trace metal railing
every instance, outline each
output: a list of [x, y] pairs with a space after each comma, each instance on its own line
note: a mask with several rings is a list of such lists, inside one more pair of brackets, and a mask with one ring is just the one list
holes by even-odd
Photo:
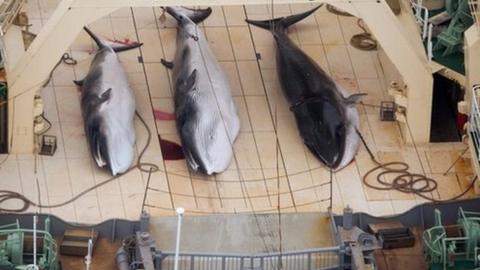
[[[473, 161], [478, 165], [480, 164], [480, 112], [478, 104], [478, 98], [480, 98], [480, 85], [475, 85], [472, 90], [471, 103], [469, 119], [469, 125], [470, 139], [474, 149], [471, 149], [471, 152], [474, 157]], [[477, 167], [479, 166], [474, 166]]]
[[422, 5], [422, 0], [410, 0], [412, 7], [415, 11], [415, 16], [418, 24], [420, 25], [422, 37], [422, 40], [425, 40], [428, 36], [428, 27], [429, 21], [428, 23], [429, 16], [429, 12], [427, 8]]
[[[338, 246], [334, 247], [322, 248], [292, 252], [280, 253], [274, 253], [255, 255], [220, 254], [184, 253], [180, 253], [178, 265], [178, 270], [272, 270], [277, 269], [300, 270], [324, 270], [343, 269], [344, 253], [344, 249]], [[175, 254], [171, 252], [162, 253], [161, 270], [173, 270]]]
[[429, 21], [429, 12], [427, 8], [422, 5], [423, 0], [410, 0], [411, 5], [418, 25], [420, 26], [422, 40], [426, 41], [426, 47], [428, 60], [431, 61], [433, 57], [433, 52], [432, 33], [433, 25]]
[[3, 0], [5, 1], [0, 1], [0, 34], [2, 35], [6, 32], [8, 28], [12, 23], [16, 16], [22, 8], [26, 1], [27, 0]]

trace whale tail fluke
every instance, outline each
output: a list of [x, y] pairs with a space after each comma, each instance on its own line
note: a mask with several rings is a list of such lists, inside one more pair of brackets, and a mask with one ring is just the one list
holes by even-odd
[[115, 52], [119, 52], [126, 51], [132, 49], [137, 48], [143, 45], [143, 43], [135, 42], [117, 42], [107, 41], [103, 40], [100, 38], [87, 27], [85, 25], [84, 29], [87, 33], [94, 41], [100, 50], [106, 47], [111, 47]]
[[95, 33], [94, 33], [87, 27], [86, 26], [82, 28], [87, 32], [87, 33], [94, 41], [100, 50], [101, 49], [107, 46], [106, 45]]
[[273, 32], [278, 31], [282, 31], [286, 29], [292, 25], [302, 20], [310, 15], [324, 5], [320, 3], [320, 5], [308, 11], [301, 13], [285, 17], [276, 18], [269, 20], [254, 20], [246, 19], [247, 24], [248, 23]]
[[209, 7], [204, 9], [192, 9], [184, 7], [180, 7], [176, 6], [178, 7], [167, 7], [165, 8], [166, 12], [170, 14], [172, 16], [180, 23], [184, 20], [183, 16], [184, 16], [188, 17], [191, 21], [197, 24], [203, 21], [207, 18], [209, 17], [213, 10]]

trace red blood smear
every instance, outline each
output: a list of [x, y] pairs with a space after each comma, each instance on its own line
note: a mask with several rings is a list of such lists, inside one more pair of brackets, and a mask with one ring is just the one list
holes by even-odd
[[162, 151], [162, 155], [164, 160], [180, 160], [185, 158], [184, 155], [182, 147], [178, 144], [177, 143], [162, 139], [159, 136], [161, 151]]
[[154, 109], [154, 115], [156, 120], [165, 120], [169, 121], [171, 120], [175, 120], [175, 115], [172, 113], [165, 112], [158, 110]]
[[468, 115], [460, 113], [457, 113], [457, 120], [456, 118], [457, 125], [457, 129], [462, 132], [463, 132], [464, 128], [464, 126], [468, 120]]
[[134, 45], [139, 44], [139, 42], [130, 40], [129, 38], [124, 38], [123, 40], [113, 39], [108, 39], [110, 42], [119, 44], [128, 45]]

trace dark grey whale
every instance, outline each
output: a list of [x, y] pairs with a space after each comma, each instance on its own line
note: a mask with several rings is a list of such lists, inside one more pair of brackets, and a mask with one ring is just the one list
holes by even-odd
[[127, 80], [127, 76], [115, 53], [139, 47], [141, 43], [114, 46], [102, 41], [85, 26], [85, 30], [97, 44], [98, 48], [87, 75], [83, 80], [74, 82], [81, 87], [81, 106], [85, 132], [90, 148], [91, 154], [99, 167], [107, 167], [113, 175], [124, 172], [129, 169], [134, 159], [135, 128], [134, 130], [135, 98]]
[[236, 107], [232, 99], [230, 87], [227, 77], [209, 47], [208, 42], [197, 25], [211, 14], [211, 8], [194, 10], [181, 7], [167, 7], [166, 11], [176, 19], [177, 23], [176, 54], [173, 62], [162, 61], [168, 68], [173, 68], [172, 75], [175, 86], [174, 98], [177, 129], [179, 133], [187, 163], [193, 170], [208, 174], [223, 172], [229, 166], [233, 156], [233, 150], [232, 145], [240, 131], [240, 123]]
[[258, 21], [246, 19], [248, 23], [271, 31], [275, 39], [277, 47], [277, 71], [284, 94], [290, 105], [290, 109], [294, 114], [299, 131], [304, 143], [314, 155], [327, 166], [335, 170], [343, 168], [352, 161], [359, 147], [359, 137], [356, 131], [359, 125], [359, 116], [355, 104], [362, 94], [348, 95], [347, 91], [339, 85], [309, 57], [296, 46], [289, 38], [286, 32], [287, 28], [310, 15], [318, 9], [321, 5], [311, 10], [303, 13], [270, 20]]

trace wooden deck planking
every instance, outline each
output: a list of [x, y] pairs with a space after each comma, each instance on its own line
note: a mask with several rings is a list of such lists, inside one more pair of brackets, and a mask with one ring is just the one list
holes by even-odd
[[[241, 132], [234, 145], [235, 157], [228, 171], [208, 178], [190, 173], [184, 161], [166, 161], [162, 159], [157, 133], [164, 139], [180, 143], [174, 121], [154, 121], [152, 109], [173, 112], [171, 72], [160, 64], [160, 59], [172, 60], [175, 52], [175, 22], [167, 13], [165, 21], [158, 20], [162, 12], [154, 8], [124, 8], [92, 24], [91, 29], [101, 36], [116, 39], [130, 38], [144, 43], [142, 48], [119, 54], [135, 93], [139, 111], [154, 132], [152, 144], [145, 154], [145, 159], [160, 166], [160, 171], [151, 174], [146, 199], [146, 210], [155, 215], [173, 215], [172, 209], [183, 206], [192, 214], [252, 212], [276, 212], [278, 207], [284, 212], [307, 211], [326, 211], [328, 204], [330, 174], [304, 146], [298, 135], [295, 121], [281, 92], [276, 71], [274, 42], [270, 32], [246, 24], [243, 18], [263, 19], [272, 17], [271, 6], [254, 7], [215, 7], [212, 16], [200, 25], [232, 84], [232, 92], [241, 120]], [[85, 33], [81, 33], [69, 51], [80, 62], [75, 66], [60, 65], [48, 87], [42, 90], [46, 108], [46, 115], [54, 124], [50, 133], [59, 137], [59, 147], [54, 157], [40, 157], [38, 174], [33, 173], [33, 158], [14, 157], [0, 168], [0, 179], [20, 179], [17, 181], [6, 181], [4, 187], [22, 192], [33, 198], [36, 191], [32, 187], [32, 178], [38, 176], [41, 188], [42, 201], [49, 203], [60, 202], [109, 177], [107, 172], [97, 169], [87, 150], [78, 100], [79, 93], [70, 81], [83, 78], [89, 66], [95, 46]], [[377, 105], [381, 100], [390, 99], [384, 88], [383, 74], [376, 53], [360, 51], [349, 45], [349, 36], [361, 32], [355, 18], [339, 17], [328, 12], [323, 7], [312, 16], [290, 29], [289, 34], [296, 43], [341, 85], [350, 92], [365, 92], [369, 95], [363, 99], [366, 104]], [[441, 175], [464, 147], [459, 144], [442, 144], [419, 146], [417, 150], [411, 145], [404, 146], [397, 123], [379, 121], [378, 108], [358, 105], [361, 116], [361, 131], [374, 154], [385, 161], [409, 161], [414, 172], [432, 173], [439, 181], [439, 190], [433, 195], [445, 199], [468, 187], [472, 172], [467, 159], [462, 159], [445, 178]], [[73, 221], [97, 222], [112, 217], [135, 218], [140, 212], [149, 173], [135, 171], [86, 195], [72, 205], [48, 211]], [[333, 175], [333, 210], [339, 213], [345, 205], [377, 215], [398, 213], [425, 201], [417, 196], [403, 194], [397, 191], [381, 192], [362, 186], [361, 176], [374, 165], [362, 145], [354, 163]], [[57, 1], [32, 1], [27, 6], [34, 25], [31, 29], [38, 30], [46, 21]], [[312, 5], [279, 5], [274, 8], [274, 16], [284, 16], [305, 10]], [[137, 120], [137, 155], [147, 139], [147, 133]], [[474, 196], [472, 190], [465, 196]]]

